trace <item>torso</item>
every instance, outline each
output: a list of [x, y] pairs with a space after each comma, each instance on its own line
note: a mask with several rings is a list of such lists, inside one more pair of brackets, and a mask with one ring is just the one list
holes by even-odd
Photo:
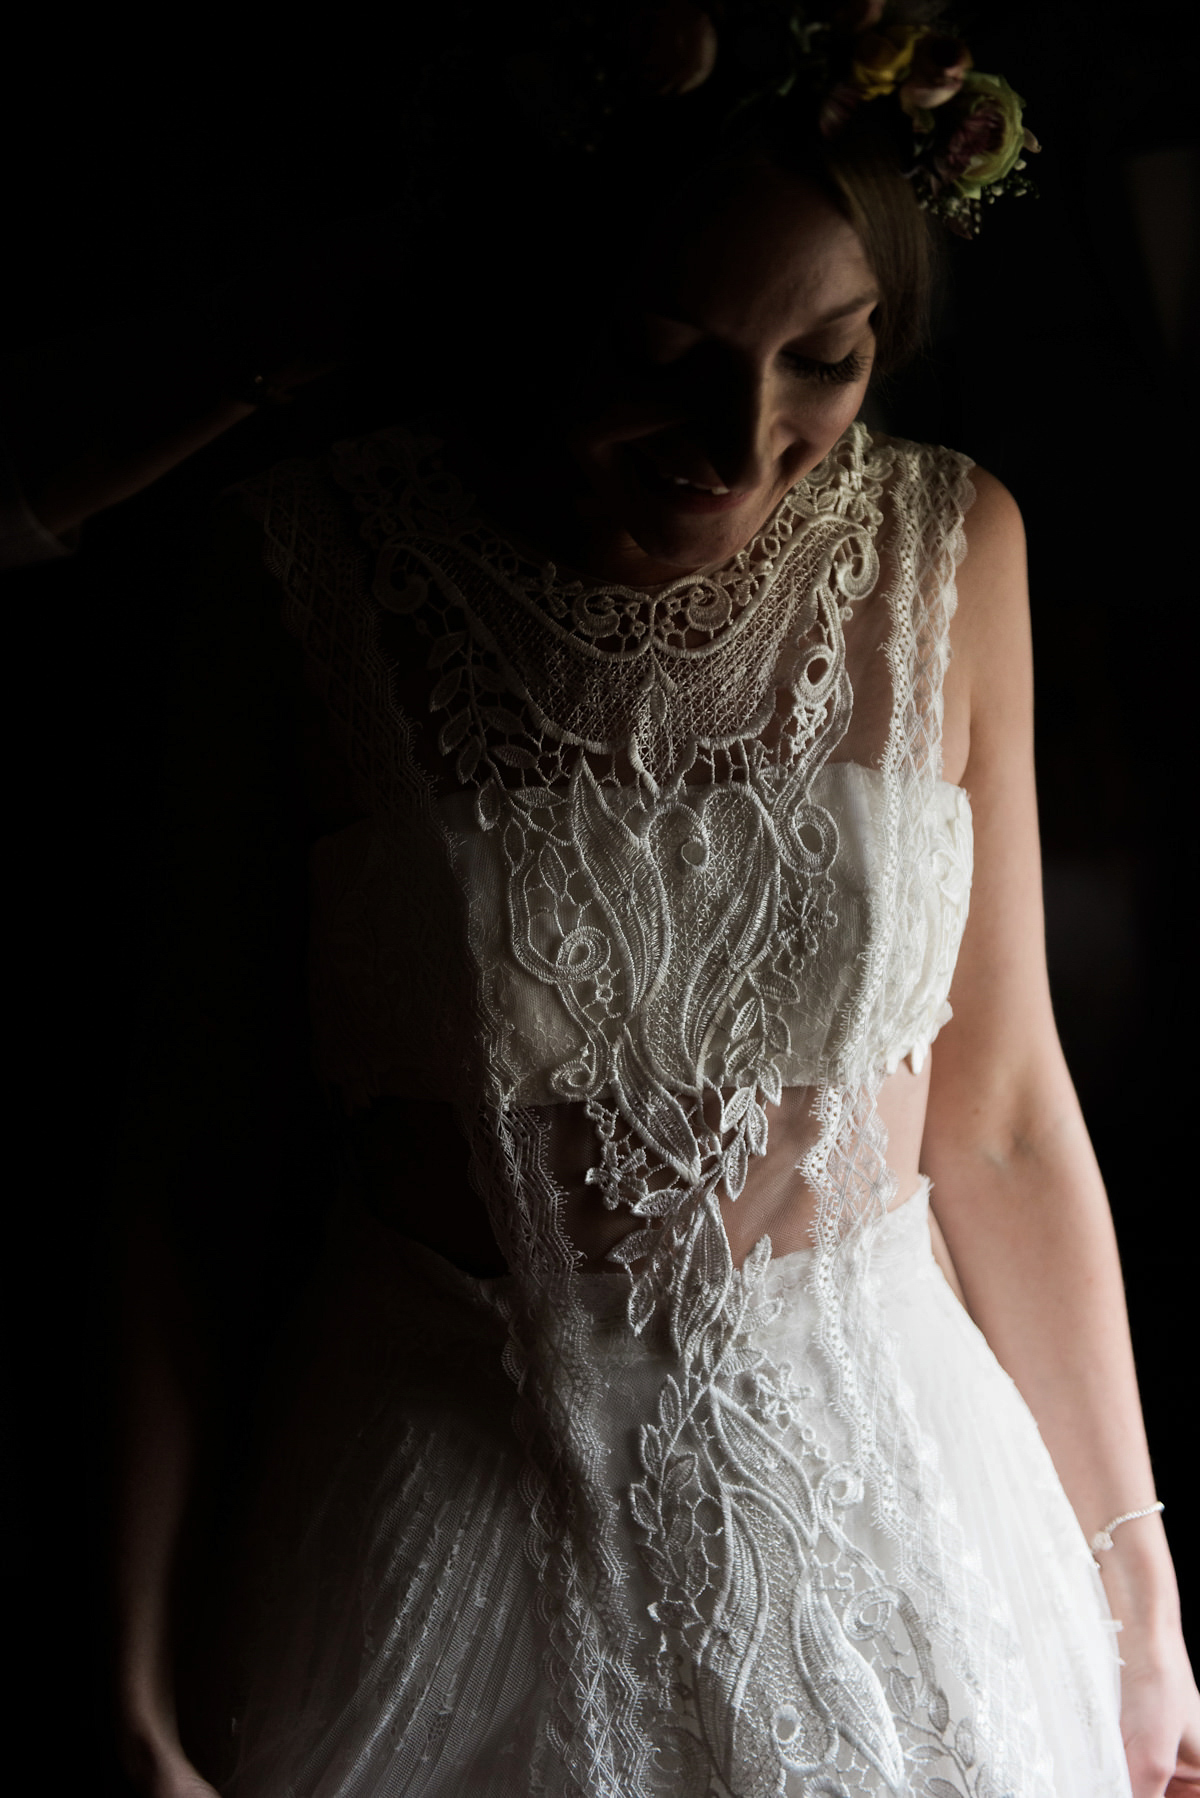
[[[374, 1211], [395, 1227], [476, 1276], [505, 1271], [484, 1207], [468, 1179], [466, 1143], [459, 1133], [450, 1096], [415, 1098], [407, 1087], [384, 1080], [368, 1101], [348, 1099], [349, 1131], [362, 1173], [362, 1191]], [[786, 1086], [772, 1115], [767, 1153], [750, 1161], [744, 1188], [735, 1203], [724, 1197], [721, 1208], [736, 1265], [766, 1233], [777, 1256], [808, 1246], [817, 1199], [796, 1165], [813, 1139], [812, 1086]], [[596, 1265], [637, 1222], [627, 1211], [608, 1209], [584, 1176], [596, 1160], [595, 1134], [582, 1105], [568, 1101], [548, 1107], [550, 1168], [565, 1194], [564, 1220], [568, 1234], [589, 1265]], [[917, 1189], [931, 1064], [927, 1058], [917, 1073], [905, 1061], [885, 1079], [878, 1097], [878, 1115], [886, 1130], [897, 1204]], [[846, 663], [855, 690], [855, 713], [834, 759], [868, 762], [882, 697], [872, 691], [883, 677], [879, 649], [884, 623], [866, 601], [845, 633]], [[339, 753], [321, 745], [322, 727], [316, 723], [307, 734], [305, 761], [315, 798], [333, 834], [356, 822], [354, 803], [336, 797], [345, 786]], [[957, 785], [966, 766], [969, 737], [969, 669], [952, 661], [944, 686], [943, 777]], [[969, 593], [969, 565], [963, 569], [962, 591]], [[424, 677], [413, 669], [417, 689]]]

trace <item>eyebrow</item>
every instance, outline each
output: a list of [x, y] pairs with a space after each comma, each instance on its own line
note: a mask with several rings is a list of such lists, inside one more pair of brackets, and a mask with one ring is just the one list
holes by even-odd
[[[878, 304], [880, 297], [878, 289], [872, 289], [829, 311], [816, 320], [800, 335], [807, 336], [829, 324], [833, 323], [866, 307]], [[693, 318], [687, 317], [682, 310], [673, 306], [663, 309], [651, 305], [644, 308], [644, 316], [655, 316], [669, 322], [679, 323], [698, 330], [705, 329]]]
[[880, 297], [877, 290], [873, 289], [827, 313], [815, 322], [818, 326], [834, 322], [867, 306], [877, 304]]

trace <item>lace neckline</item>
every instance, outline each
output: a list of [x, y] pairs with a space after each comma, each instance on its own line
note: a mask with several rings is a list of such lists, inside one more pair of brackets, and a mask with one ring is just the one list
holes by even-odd
[[563, 580], [553, 561], [532, 561], [481, 519], [474, 499], [441, 457], [442, 442], [403, 427], [336, 449], [333, 473], [363, 516], [362, 535], [380, 552], [371, 591], [382, 612], [412, 617], [414, 630], [429, 638], [430, 712], [440, 715], [437, 749], [452, 759], [454, 779], [477, 788], [552, 787], [580, 772], [581, 755], [600, 779], [631, 773], [650, 798], [675, 788], [699, 762], [707, 779], [747, 778], [753, 765], [801, 782], [843, 735], [852, 701], [845, 669], [844, 623], [876, 584], [883, 487], [895, 462], [891, 448], [874, 449], [867, 428], [855, 422], [811, 473], [790, 491], [751, 542], [723, 568], [645, 591], [613, 582]]
[[812, 470], [788, 490], [747, 544], [722, 566], [680, 575], [666, 582], [642, 586], [580, 573], [513, 539], [483, 514], [474, 495], [443, 456], [441, 440], [424, 439], [419, 448], [437, 455], [443, 480], [457, 489], [458, 503], [446, 509], [445, 520], [458, 550], [468, 549], [472, 559], [557, 638], [606, 661], [633, 660], [655, 651], [674, 659], [705, 657], [747, 626], [770, 591], [797, 535], [818, 516], [844, 517], [863, 490], [863, 463], [870, 433], [856, 420]]

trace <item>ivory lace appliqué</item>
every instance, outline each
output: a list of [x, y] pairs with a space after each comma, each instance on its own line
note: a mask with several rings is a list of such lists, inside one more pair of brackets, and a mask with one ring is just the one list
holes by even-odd
[[[567, 1791], [620, 1798], [647, 1791], [698, 1798], [891, 1793], [1000, 1798], [1019, 1772], [1022, 1794], [1050, 1794], [1018, 1657], [967, 1549], [893, 1367], [872, 1298], [865, 1245], [893, 1193], [873, 1100], [889, 1063], [924, 1051], [941, 1022], [970, 883], [969, 819], [948, 812], [939, 773], [941, 684], [967, 485], [963, 458], [877, 440], [855, 425], [728, 569], [649, 592], [566, 579], [518, 555], [481, 521], [429, 441], [396, 431], [342, 447], [334, 473], [358, 513], [361, 548], [348, 548], [333, 491], [280, 487], [267, 506], [270, 557], [373, 811], [437, 842], [463, 906], [462, 941], [475, 981], [462, 1107], [497, 1236], [516, 1278], [504, 1303], [531, 1515], [529, 1550], [542, 1582], [558, 1708], [545, 1727]], [[736, 1270], [720, 1216], [768, 1145], [772, 1108], [803, 1065], [817, 1125], [801, 1171], [820, 1197], [815, 1253], [804, 1277], [813, 1352], [802, 1379], [770, 1350], [791, 1301], [765, 1242]], [[865, 601], [884, 606], [892, 708], [860, 786], [870, 794], [872, 863], [850, 882], [828, 783], [856, 701], [845, 659], [847, 622]], [[545, 1105], [551, 1098], [584, 1106], [600, 1149], [589, 1179], [603, 1201], [637, 1220], [612, 1257], [626, 1271], [622, 1318], [581, 1277], [545, 1158]], [[397, 701], [389, 617], [424, 658], [436, 753], [419, 748], [419, 721]]]

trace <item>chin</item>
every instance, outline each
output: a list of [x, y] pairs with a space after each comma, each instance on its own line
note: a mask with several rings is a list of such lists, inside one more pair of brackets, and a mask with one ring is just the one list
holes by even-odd
[[626, 447], [600, 470], [593, 486], [602, 514], [646, 557], [645, 583], [652, 584], [724, 565], [749, 544], [808, 464], [802, 454], [789, 456], [776, 465], [770, 482], [751, 488], [711, 491], [673, 484], [661, 476], [644, 455]]
[[665, 505], [634, 504], [624, 508], [623, 526], [646, 557], [681, 576], [725, 564], [750, 543], [780, 499], [783, 489], [777, 493], [744, 495], [739, 504], [720, 510], [705, 511]]
[[650, 561], [664, 568], [663, 578], [686, 575], [721, 566], [735, 557], [753, 539], [758, 527], [757, 523], [741, 530], [727, 524], [706, 530], [629, 529], [634, 541]]

